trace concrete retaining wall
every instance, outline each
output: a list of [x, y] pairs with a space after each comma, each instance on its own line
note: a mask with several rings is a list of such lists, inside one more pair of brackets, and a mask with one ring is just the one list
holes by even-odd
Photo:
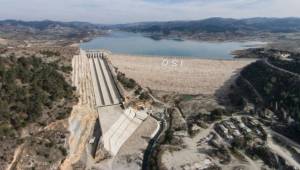
[[119, 119], [115, 122], [107, 132], [103, 135], [103, 139], [104, 147], [112, 153], [112, 155], [116, 155], [121, 147], [131, 135], [132, 135], [142, 122], [142, 120], [136, 118], [134, 113], [128, 114], [127, 115], [125, 111], [125, 114], [122, 114]]

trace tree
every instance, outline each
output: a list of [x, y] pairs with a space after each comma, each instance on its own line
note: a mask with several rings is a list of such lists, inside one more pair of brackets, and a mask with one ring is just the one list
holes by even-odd
[[223, 114], [225, 113], [224, 109], [218, 108], [214, 110], [211, 112], [211, 119], [212, 121], [219, 120], [221, 119]]
[[9, 109], [8, 102], [1, 99], [0, 100], [0, 118], [4, 117], [5, 118], [9, 118]]

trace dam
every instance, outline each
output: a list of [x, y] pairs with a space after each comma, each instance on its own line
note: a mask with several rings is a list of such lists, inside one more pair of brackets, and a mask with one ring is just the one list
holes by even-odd
[[98, 146], [102, 145], [112, 156], [116, 155], [121, 147], [143, 122], [147, 119], [148, 115], [146, 110], [140, 111], [134, 109], [130, 107], [125, 109], [123, 105], [124, 99], [122, 92], [121, 85], [118, 84], [116, 72], [108, 60], [106, 53], [99, 50], [80, 50], [80, 54], [73, 57], [72, 63], [73, 67], [73, 75], [72, 80], [73, 84], [76, 88], [78, 94], [80, 95], [79, 102], [88, 105], [97, 115], [97, 119], [96, 119], [93, 133], [91, 137], [90, 147], [90, 151], [93, 156], [96, 154]]

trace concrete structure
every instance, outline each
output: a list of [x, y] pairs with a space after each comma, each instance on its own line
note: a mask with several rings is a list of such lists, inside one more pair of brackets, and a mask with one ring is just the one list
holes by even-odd
[[[98, 117], [94, 132], [93, 136], [90, 137], [93, 139], [91, 150], [93, 156], [96, 152], [98, 141], [103, 142], [105, 149], [109, 151], [112, 155], [116, 155], [121, 147], [136, 130], [139, 126], [148, 116], [147, 111], [138, 111], [131, 108], [124, 110], [121, 107], [122, 99], [117, 86], [117, 82], [115, 82], [113, 76], [115, 74], [111, 68], [104, 53], [100, 51], [94, 50], [85, 51], [81, 49], [80, 55], [74, 56], [72, 61], [73, 73], [72, 81], [74, 86], [77, 87], [77, 91], [80, 96], [80, 102], [87, 103], [98, 113]], [[88, 89], [89, 93], [85, 93]], [[93, 95], [86, 95], [91, 94]]]
[[96, 107], [100, 107], [119, 104], [121, 103], [120, 94], [118, 94], [118, 91], [115, 83], [113, 80], [111, 71], [108, 66], [108, 64], [105, 58], [103, 53], [94, 51], [84, 52], [83, 50], [82, 53], [85, 53], [88, 58], [92, 76], [93, 86], [95, 91], [96, 101]]
[[72, 64], [72, 85], [76, 87], [76, 90], [79, 95], [80, 95], [79, 102], [81, 105], [87, 104], [92, 108], [94, 108], [95, 102], [94, 89], [93, 91], [92, 78], [90, 72], [90, 68], [88, 65], [89, 62], [87, 58], [80, 54], [73, 57]]
[[103, 136], [104, 147], [108, 150], [114, 155], [116, 155], [118, 151], [121, 147], [126, 141], [134, 132], [139, 126], [147, 117], [147, 113], [145, 112], [137, 111], [131, 108], [129, 108], [125, 110], [125, 114], [122, 114], [120, 117], [110, 128]]

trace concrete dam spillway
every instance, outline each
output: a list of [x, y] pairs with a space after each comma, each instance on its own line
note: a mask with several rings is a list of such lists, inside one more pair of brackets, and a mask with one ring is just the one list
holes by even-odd
[[107, 151], [109, 151], [112, 156], [116, 155], [121, 147], [136, 130], [148, 116], [146, 111], [140, 111], [130, 108], [123, 109], [121, 106], [123, 101], [116, 78], [116, 74], [112, 66], [111, 66], [105, 53], [97, 50], [91, 50], [87, 51], [81, 50], [79, 55], [74, 56], [72, 61], [73, 67], [73, 84], [76, 88], [80, 98], [79, 102], [87, 104], [98, 116], [97, 121], [96, 119], [93, 136], [91, 136], [92, 142], [90, 142], [91, 146], [89, 146], [91, 154], [95, 156], [98, 144], [102, 144]]
[[95, 52], [90, 52], [85, 55], [88, 57], [92, 78], [94, 90], [96, 101], [96, 107], [100, 107], [119, 104], [121, 103], [120, 96], [120, 94], [118, 94], [117, 88], [112, 77], [111, 72], [108, 65], [106, 60], [104, 58], [103, 59], [104, 55], [103, 53]]

